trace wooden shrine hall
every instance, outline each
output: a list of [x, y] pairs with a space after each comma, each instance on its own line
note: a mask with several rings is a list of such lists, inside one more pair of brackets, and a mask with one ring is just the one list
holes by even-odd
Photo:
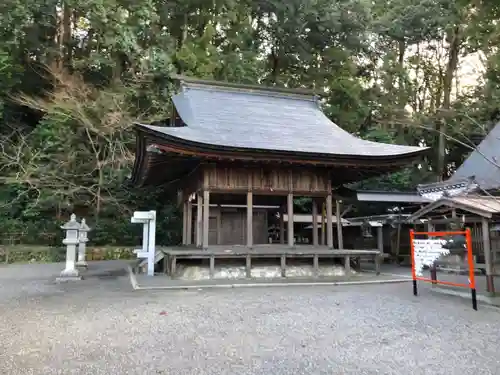
[[[177, 184], [184, 215], [183, 246], [175, 249], [179, 253], [189, 249], [195, 254], [205, 251], [214, 252], [237, 248], [241, 251], [289, 251], [297, 247], [294, 242], [293, 197], [313, 197], [313, 243], [306, 248], [327, 252], [334, 249], [333, 190], [345, 184], [396, 171], [418, 160], [427, 149], [418, 147], [378, 143], [361, 139], [345, 131], [328, 119], [321, 109], [318, 97], [309, 91], [242, 85], [177, 77], [180, 91], [171, 98], [174, 106], [172, 117], [165, 126], [135, 124], [137, 146], [132, 181], [137, 186], [167, 184]], [[270, 244], [268, 233], [269, 222], [274, 217], [282, 217], [285, 212], [288, 218], [285, 229], [281, 218], [278, 244]], [[326, 231], [324, 244], [318, 234], [318, 214], [323, 211], [321, 207], [325, 207], [324, 214]], [[269, 207], [279, 207], [279, 215], [271, 216]]]

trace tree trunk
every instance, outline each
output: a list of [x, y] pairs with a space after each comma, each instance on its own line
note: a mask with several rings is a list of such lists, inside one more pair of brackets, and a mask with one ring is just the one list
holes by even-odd
[[72, 60], [72, 15], [72, 11], [70, 7], [65, 2], [63, 10], [63, 16], [61, 24], [61, 38], [62, 36], [61, 44], [61, 48], [63, 67], [67, 69], [71, 66]]
[[438, 126], [439, 137], [438, 142], [437, 174], [438, 181], [442, 181], [445, 176], [446, 166], [446, 117], [450, 108], [451, 102], [451, 96], [453, 81], [456, 71], [458, 65], [458, 61], [461, 43], [461, 36], [460, 27], [456, 26], [450, 36], [447, 65], [443, 79], [443, 103], [442, 107], [443, 111]]
[[404, 109], [407, 103], [406, 96], [405, 88], [405, 84], [403, 76], [404, 68], [404, 59], [406, 51], [406, 43], [404, 39], [398, 41], [398, 97], [399, 107], [402, 111]]

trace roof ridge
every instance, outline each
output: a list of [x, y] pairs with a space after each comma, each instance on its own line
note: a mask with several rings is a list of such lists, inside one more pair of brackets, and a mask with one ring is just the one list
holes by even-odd
[[173, 74], [171, 78], [178, 81], [183, 85], [187, 87], [207, 88], [225, 91], [237, 91], [254, 94], [270, 95], [271, 96], [293, 98], [305, 100], [306, 98], [311, 101], [317, 101], [316, 97], [320, 95], [315, 90], [305, 89], [293, 89], [282, 87], [258, 85], [243, 84], [224, 81], [208, 80], [189, 77], [181, 75]]

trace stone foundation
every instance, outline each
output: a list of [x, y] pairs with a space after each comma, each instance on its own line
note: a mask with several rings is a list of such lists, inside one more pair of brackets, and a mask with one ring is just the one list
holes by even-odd
[[[187, 266], [181, 265], [177, 271], [175, 278], [182, 280], [210, 280], [210, 275], [209, 268], [205, 266]], [[222, 266], [220, 267], [215, 267], [215, 271], [213, 279], [246, 279], [246, 270], [245, 266]], [[264, 279], [281, 278], [281, 266], [265, 265], [267, 266], [256, 266], [251, 268], [251, 277], [257, 279]], [[315, 276], [313, 267], [306, 265], [291, 265], [286, 267], [286, 277], [301, 278], [312, 278]], [[318, 266], [318, 277], [338, 277], [347, 276], [344, 267], [336, 266]], [[351, 274], [355, 274], [355, 271], [351, 269]]]

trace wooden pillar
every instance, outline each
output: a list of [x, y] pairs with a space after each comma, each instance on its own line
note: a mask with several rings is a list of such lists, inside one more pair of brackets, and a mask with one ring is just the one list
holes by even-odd
[[398, 222], [397, 224], [396, 237], [395, 244], [396, 242], [395, 249], [395, 254], [394, 254], [398, 262], [399, 260], [400, 251], [401, 235], [401, 230], [402, 228], [401, 223], [401, 218], [399, 214], [397, 217]]
[[341, 208], [339, 200], [336, 200], [336, 214], [337, 228], [338, 248], [338, 249], [342, 249], [344, 248], [343, 241], [343, 231], [341, 214], [340, 210]]
[[332, 201], [332, 196], [331, 192], [327, 195], [326, 200], [326, 206], [327, 226], [326, 230], [327, 234], [327, 245], [329, 249], [333, 249], [333, 222]]
[[284, 215], [285, 211], [283, 205], [281, 205], [279, 210], [280, 216], [279, 222], [280, 228], [280, 244], [285, 244], [285, 234]]
[[220, 245], [222, 242], [222, 209], [220, 205], [219, 204], [216, 215], [217, 226], [216, 231], [217, 229], [216, 237], [216, 241], [217, 245]]
[[193, 217], [192, 219], [193, 210], [192, 203], [190, 199], [188, 199], [187, 206], [187, 227], [186, 231], [187, 233], [186, 244], [191, 246], [192, 242], [192, 225]]
[[384, 249], [383, 232], [383, 226], [379, 226], [381, 227], [377, 227], [377, 248], [382, 254]]
[[293, 194], [289, 192], [287, 199], [287, 206], [288, 224], [287, 228], [288, 236], [288, 245], [291, 247], [295, 246], [294, 245], [294, 223], [293, 202]]
[[326, 230], [325, 221], [325, 215], [326, 217], [325, 209], [325, 205], [324, 203], [320, 206], [322, 207], [321, 212], [321, 234], [320, 245], [324, 246], [326, 243], [326, 235], [325, 228]]
[[280, 244], [284, 245], [285, 243], [285, 210], [281, 204], [280, 209]]
[[[437, 268], [435, 263], [433, 263], [430, 268], [430, 274], [432, 282], [432, 284], [437, 284]], [[429, 221], [428, 220], [427, 227], [427, 231], [430, 232], [434, 232], [434, 225]]]
[[197, 248], [202, 246], [202, 241], [203, 223], [202, 219], [203, 213], [203, 197], [199, 192], [197, 195], [197, 206], [196, 227], [196, 244]]
[[182, 227], [183, 225], [182, 240], [182, 245], [186, 245], [187, 243], [187, 201], [184, 201], [183, 204], [183, 210], [182, 214], [183, 218], [183, 222]]
[[202, 235], [203, 241], [203, 249], [208, 249], [209, 229], [209, 206], [210, 194], [208, 190], [204, 190], [203, 193], [203, 231], [202, 229], [203, 237]]
[[487, 218], [482, 218], [482, 233], [484, 254], [486, 270], [487, 293], [488, 292], [492, 294], [495, 293], [494, 278], [494, 269], [492, 261], [491, 246], [490, 238], [489, 223]]
[[253, 195], [252, 191], [248, 191], [247, 194], [247, 247], [251, 248], [253, 245]]
[[313, 197], [312, 204], [312, 236], [313, 246], [318, 246], [318, 215], [317, 202]]

